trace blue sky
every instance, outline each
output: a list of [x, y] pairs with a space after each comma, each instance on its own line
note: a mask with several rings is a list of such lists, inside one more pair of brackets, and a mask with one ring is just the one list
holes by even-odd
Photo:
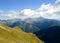
[[0, 19], [13, 19], [18, 18], [23, 19], [30, 18], [34, 18], [41, 17], [41, 16], [48, 19], [53, 19], [60, 20], [59, 17], [60, 19], [60, 0], [0, 0]]
[[49, 3], [54, 4], [55, 0], [0, 0], [0, 10], [6, 10], [4, 11], [9, 10], [16, 10], [29, 9], [34, 9], [34, 10], [40, 7], [42, 5], [40, 4], [47, 3], [45, 4]]

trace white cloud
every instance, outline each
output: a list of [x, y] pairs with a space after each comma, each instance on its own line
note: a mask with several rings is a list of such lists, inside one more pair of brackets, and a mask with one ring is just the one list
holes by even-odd
[[[31, 9], [24, 9], [21, 11], [8, 11], [9, 13], [7, 15], [8, 17], [13, 19], [14, 18], [26, 19], [27, 18], [34, 18], [38, 17], [38, 12], [35, 11]], [[40, 16], [39, 15], [39, 17], [40, 17]]]
[[25, 16], [33, 16], [35, 13], [33, 10], [29, 9], [25, 9], [21, 11]]
[[57, 15], [54, 17], [58, 20], [60, 20], [60, 0], [56, 0], [55, 5], [55, 12], [53, 12]]
[[9, 17], [3, 14], [0, 14], [0, 18], [1, 20], [8, 19], [9, 19]]
[[19, 16], [20, 12], [14, 11], [8, 11], [8, 12], [7, 16], [11, 18], [18, 18], [20, 15]]
[[60, 17], [60, 0], [56, 0], [55, 4], [54, 5], [50, 4], [42, 4], [40, 8], [38, 9], [40, 16], [44, 17], [45, 18], [52, 19], [56, 19], [60, 20], [59, 17], [60, 19], [59, 15]]
[[21, 15], [22, 13], [24, 17], [25, 16], [27, 18], [31, 17], [30, 18], [38, 17], [38, 16], [37, 12], [31, 9], [25, 9], [21, 11]]
[[[0, 16], [2, 18], [2, 17], [5, 17], [6, 18], [8, 17], [10, 19], [10, 18], [13, 18], [14, 19], [14, 18], [26, 19], [26, 18], [36, 18], [36, 17], [40, 17], [41, 16], [48, 19], [59, 19], [59, 16], [60, 16], [60, 0], [56, 0], [56, 2], [54, 3], [54, 5], [49, 3], [48, 4], [43, 4], [37, 10], [32, 10], [32, 9], [24, 9], [22, 11], [14, 11], [14, 10], [8, 11], [8, 13], [6, 14], [6, 16], [3, 15], [2, 17]], [[1, 9], [0, 12], [4, 12]], [[1, 14], [0, 15], [1, 15]]]
[[54, 6], [50, 4], [42, 4], [40, 8], [38, 10], [40, 15], [43, 17], [51, 19], [57, 14], [54, 14]]

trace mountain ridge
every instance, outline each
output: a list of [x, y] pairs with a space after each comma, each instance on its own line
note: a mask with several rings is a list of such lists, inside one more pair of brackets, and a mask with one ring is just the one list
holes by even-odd
[[[20, 27], [18, 30], [18, 27], [16, 27], [12, 29], [7, 26], [8, 27], [7, 30], [8, 28], [11, 32], [8, 31], [3, 29], [0, 27], [0, 43], [45, 43], [39, 39], [33, 34], [28, 33], [24, 32], [21, 30], [20, 31]], [[1, 26], [5, 28], [7, 27], [4, 27], [5, 26], [0, 24], [0, 26]]]
[[34, 18], [32, 19], [30, 18], [23, 21], [22, 21], [19, 19], [6, 20], [0, 21], [0, 23], [2, 23], [8, 26], [13, 28], [13, 27], [17, 26], [21, 28], [23, 31], [28, 32], [33, 32], [31, 33], [36, 32], [40, 30], [48, 28], [54, 26], [60, 26], [60, 21], [59, 21], [52, 19], [48, 19], [41, 17], [39, 18]]

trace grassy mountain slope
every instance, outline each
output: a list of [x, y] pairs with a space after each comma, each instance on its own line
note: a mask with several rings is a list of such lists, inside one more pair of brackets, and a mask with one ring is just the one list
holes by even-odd
[[30, 33], [23, 32], [20, 28], [16, 27], [11, 29], [11, 28], [4, 25], [0, 24], [0, 43], [44, 43], [44, 42], [37, 38], [34, 34]]

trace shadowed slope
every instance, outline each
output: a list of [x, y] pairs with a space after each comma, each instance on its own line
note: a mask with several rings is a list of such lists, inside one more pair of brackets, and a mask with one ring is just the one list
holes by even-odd
[[54, 26], [43, 30], [41, 30], [37, 32], [35, 32], [36, 35], [46, 43], [60, 43], [60, 26]]

